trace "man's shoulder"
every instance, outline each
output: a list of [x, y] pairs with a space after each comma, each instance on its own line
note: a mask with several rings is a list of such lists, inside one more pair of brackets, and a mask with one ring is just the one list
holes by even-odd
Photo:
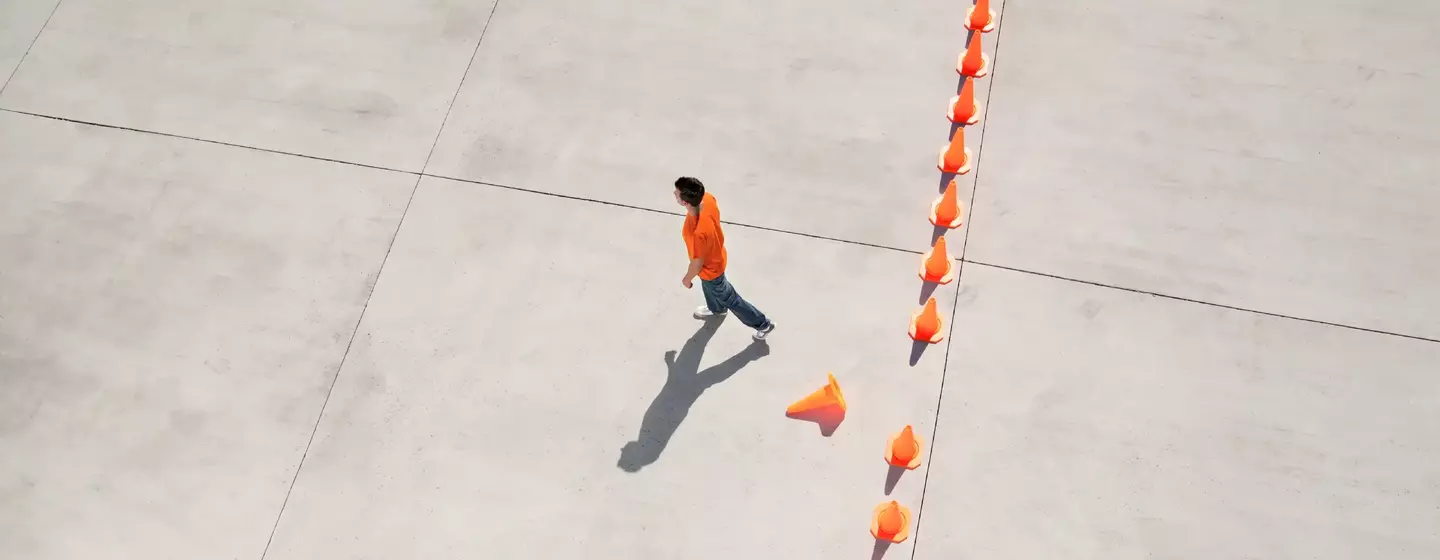
[[707, 193], [702, 200], [699, 217], [703, 219], [708, 218], [718, 222], [720, 215], [720, 211], [717, 200], [712, 195]]

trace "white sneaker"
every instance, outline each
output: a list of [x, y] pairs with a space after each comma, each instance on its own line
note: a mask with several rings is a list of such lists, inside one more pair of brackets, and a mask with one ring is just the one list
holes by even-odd
[[695, 310], [693, 317], [702, 320], [717, 316], [728, 314], [728, 310], [723, 310], [717, 313], [712, 311], [706, 306], [701, 306]]
[[753, 339], [757, 341], [764, 341], [769, 334], [775, 329], [775, 325], [772, 321], [765, 329], [757, 330], [752, 336]]

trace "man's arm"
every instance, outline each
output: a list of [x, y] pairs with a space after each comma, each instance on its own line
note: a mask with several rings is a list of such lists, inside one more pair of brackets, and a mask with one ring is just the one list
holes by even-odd
[[699, 258], [696, 258], [691, 260], [681, 283], [688, 289], [692, 287], [692, 281], [699, 273], [703, 267], [703, 260]]

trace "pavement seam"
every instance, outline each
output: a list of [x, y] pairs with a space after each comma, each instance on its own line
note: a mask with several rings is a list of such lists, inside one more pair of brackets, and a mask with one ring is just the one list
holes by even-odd
[[[919, 503], [916, 508], [910, 559], [915, 560], [919, 547], [925, 501], [928, 494], [928, 481], [934, 466], [933, 461], [937, 447], [940, 414], [942, 409], [945, 384], [948, 378], [950, 350], [953, 345], [960, 293], [963, 289], [963, 274], [968, 240], [973, 227], [974, 203], [979, 190], [985, 133], [989, 128], [988, 113], [994, 103], [992, 94], [997, 72], [1002, 29], [995, 28], [994, 50], [990, 62], [991, 70], [980, 122], [984, 123], [977, 140], [974, 167], [974, 180], [970, 200], [966, 208], [967, 213], [955, 282], [956, 286], [946, 340], [946, 346], [929, 443], [929, 455], [926, 459], [927, 468], [923, 477]], [[1004, 2], [996, 14], [996, 19], [1003, 19], [1003, 13], [1010, 2]], [[965, 81], [976, 79], [962, 76], [960, 86], [964, 87]], [[984, 31], [974, 30], [969, 35], [983, 35]], [[967, 43], [972, 39], [967, 34]]]
[[[424, 176], [568, 199], [679, 217], [678, 213], [620, 203], [536, 190], [476, 180], [471, 180], [404, 170], [289, 152], [122, 126], [86, 121], [0, 107], [0, 111], [40, 118], [104, 128], [113, 129], [250, 150], [417, 176]], [[1158, 297], [1245, 312], [1410, 339], [1440, 343], [1440, 339], [1331, 322], [1188, 298], [1042, 272], [974, 260], [961, 256], [957, 260], [1002, 269]], [[854, 245], [919, 255], [925, 252], [758, 225], [721, 220], [727, 225], [793, 235]], [[973, 204], [978, 192], [978, 186], [972, 190], [972, 207], [966, 210], [971, 223], [967, 224], [960, 255], [966, 255], [969, 233], [973, 225]], [[983, 140], [976, 154], [976, 176], [978, 180], [980, 154], [983, 150]], [[991, 105], [987, 93], [986, 114]], [[997, 30], [997, 60], [999, 42]]]
[[[988, 82], [985, 100], [985, 105], [982, 110], [981, 120], [985, 125], [980, 132], [975, 153], [974, 180], [970, 199], [966, 209], [966, 216], [965, 231], [962, 237], [962, 246], [959, 254], [962, 261], [968, 248], [968, 240], [974, 226], [974, 205], [977, 198], [980, 185], [979, 178], [981, 171], [983, 152], [986, 145], [984, 141], [985, 132], [989, 130], [988, 113], [994, 103], [993, 94], [993, 87], [996, 80], [993, 73], [998, 70], [992, 70], [991, 78]], [[1003, 31], [997, 28], [995, 34], [994, 52], [991, 62], [992, 68], [998, 65], [998, 61], [1001, 35]], [[1004, 3], [996, 17], [1001, 17], [1005, 8]]]
[[[673, 212], [563, 194], [529, 189], [500, 184], [397, 169], [257, 147], [109, 124], [99, 123], [0, 107], [0, 111], [28, 116], [103, 128], [113, 129], [270, 153], [424, 177], [425, 176], [567, 199], [674, 216], [681, 215]], [[1245, 312], [1410, 339], [1440, 343], [1440, 339], [1337, 323], [1188, 298], [1042, 272], [973, 260], [963, 256], [955, 259], [985, 266], [1142, 294]], [[773, 232], [918, 255], [924, 252], [765, 226], [721, 220], [727, 225]], [[978, 183], [972, 190], [971, 207], [967, 211], [970, 223], [966, 224], [966, 233], [963, 237], [961, 255], [967, 254], [969, 233], [973, 226], [973, 203], [978, 193]], [[983, 135], [976, 156], [976, 176], [978, 181], [980, 154], [983, 150]], [[991, 105], [987, 93], [986, 114]], [[999, 37], [997, 29], [996, 51], [998, 56]]]
[[57, 1], [55, 6], [47, 17], [45, 21], [37, 32], [25, 51], [17, 62], [15, 67], [7, 77], [4, 83], [0, 85], [0, 94], [2, 94], [21, 67], [36, 43], [47, 27], [53, 17], [58, 10], [63, 1]]
[[1391, 336], [1440, 344], [1440, 339], [1350, 325], [1271, 312], [1199, 300], [1178, 296], [1080, 279], [1008, 266], [966, 259], [965, 262], [982, 266], [1093, 286], [1162, 298], [1183, 302], [1272, 317], [1353, 330], [1374, 334]]
[[184, 140], [188, 140], [215, 145], [252, 150], [272, 154], [297, 157], [307, 159], [400, 173], [411, 175], [422, 175], [417, 172], [342, 160], [265, 148], [163, 132], [95, 122], [0, 107], [0, 111], [40, 118], [90, 126], [102, 128], [114, 129]]
[[[259, 147], [156, 131], [36, 113], [0, 107], [0, 111], [40, 118], [97, 127], [199, 142], [213, 145], [252, 150], [272, 154], [290, 156], [313, 160], [424, 177], [431, 177], [540, 195], [593, 203], [672, 216], [681, 216], [681, 213], [553, 192], [530, 189], [497, 183], [393, 168]], [[722, 220], [722, 223], [739, 227], [787, 234], [816, 239], [919, 255], [925, 252], [878, 244], [826, 236], [774, 227]]]
[[948, 377], [948, 362], [953, 341], [953, 334], [955, 330], [955, 319], [958, 313], [958, 306], [959, 296], [962, 290], [960, 285], [965, 261], [959, 262], [955, 280], [956, 288], [952, 304], [952, 308], [945, 343], [945, 351], [942, 361], [942, 369], [929, 443], [929, 452], [926, 458], [926, 469], [923, 477], [919, 503], [916, 505], [913, 533], [913, 541], [911, 547], [911, 560], [915, 558], [917, 552], [926, 495], [927, 495], [929, 475], [933, 470], [933, 461], [937, 444], [939, 421], [939, 416], [943, 400], [945, 382]]
[[[490, 182], [425, 173], [426, 176], [454, 181], [486, 186], [576, 201], [593, 203], [670, 216], [683, 217], [684, 213], [632, 205], [618, 202], [583, 197], [553, 192], [536, 190]], [[744, 228], [781, 233], [816, 239], [918, 255], [924, 254], [922, 252], [860, 241], [850, 240], [779, 228], [724, 220], [720, 220], [724, 224]]]
[[364, 319], [365, 314], [382, 277], [384, 268], [402, 228], [405, 218], [418, 190], [422, 177], [417, 177], [413, 187], [383, 258], [376, 271], [375, 278], [369, 289], [347, 345], [335, 370], [308, 440], [286, 493], [262, 553], [260, 560], [264, 560], [276, 534], [284, 513], [302, 470], [330, 399]]
[[299, 478], [311, 447], [325, 414], [330, 399], [346, 364], [350, 351], [362, 325], [365, 314], [383, 275], [384, 268], [397, 240], [414, 199], [425, 176], [423, 172], [432, 157], [455, 103], [473, 64], [500, 1], [496, 0], [480, 33], [475, 47], [453, 95], [420, 172], [411, 174], [416, 176], [414, 184], [385, 253], [375, 275], [375, 281], [370, 287], [346, 348], [331, 380], [305, 448], [299, 461], [284, 499], [278, 512], [260, 559], [265, 560]]
[[460, 93], [474, 63], [489, 27], [493, 20], [501, 0], [495, 0], [491, 10], [477, 40], [477, 43], [461, 76], [460, 81], [448, 106], [439, 128], [419, 174], [423, 177], [440, 139]]

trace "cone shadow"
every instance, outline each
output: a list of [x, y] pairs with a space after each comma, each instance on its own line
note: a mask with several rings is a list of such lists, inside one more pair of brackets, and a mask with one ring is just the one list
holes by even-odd
[[909, 361], [909, 365], [913, 367], [916, 365], [922, 356], [926, 349], [930, 344], [923, 341], [913, 341], [912, 345], [912, 349]]
[[937, 194], [943, 194], [946, 187], [951, 180], [957, 177], [957, 174], [944, 172], [940, 172], [940, 180], [937, 186]]
[[930, 243], [932, 247], [940, 238], [945, 236], [950, 229], [942, 226], [933, 226], [931, 241]]
[[[940, 171], [940, 180], [937, 186], [937, 194], [943, 194], [946, 187], [950, 181], [956, 178], [959, 174]], [[950, 142], [953, 138], [957, 130], [963, 127], [964, 123], [955, 123], [951, 122], [948, 132], [945, 138], [945, 142], [937, 153], [937, 155], [941, 153], [948, 147]]]
[[907, 469], [888, 464], [888, 470], [886, 478], [884, 491], [885, 495], [889, 496], [897, 485], [902, 476]]
[[939, 284], [932, 282], [926, 282], [922, 281], [922, 285], [917, 303], [923, 306], [938, 288]]
[[667, 370], [665, 383], [644, 414], [639, 432], [635, 440], [627, 443], [621, 448], [617, 467], [627, 472], [636, 472], [657, 460], [693, 406], [705, 390], [728, 379], [750, 363], [769, 354], [769, 346], [760, 342], [752, 343], [740, 352], [720, 363], [699, 371], [700, 361], [706, 346], [724, 320], [722, 316], [710, 319], [684, 344], [679, 352], [671, 351], [665, 353], [664, 360]]
[[[956, 173], [941, 171], [939, 173], [940, 177], [937, 186], [937, 195], [943, 195], [948, 184], [953, 180], [957, 179], [960, 175]], [[946, 139], [946, 143], [940, 147], [941, 152], [937, 152], [937, 156], [941, 153], [948, 147], [950, 140], [953, 136], [955, 130], [961, 128], [961, 125], [951, 125], [951, 135]]]
[[888, 550], [892, 543], [888, 541], [880, 539], [876, 539], [874, 547], [872, 550], [872, 555], [871, 560], [880, 560]]
[[821, 409], [793, 414], [786, 413], [789, 418], [817, 423], [823, 437], [830, 437], [844, 420], [845, 412], [837, 407], [829, 407]]

